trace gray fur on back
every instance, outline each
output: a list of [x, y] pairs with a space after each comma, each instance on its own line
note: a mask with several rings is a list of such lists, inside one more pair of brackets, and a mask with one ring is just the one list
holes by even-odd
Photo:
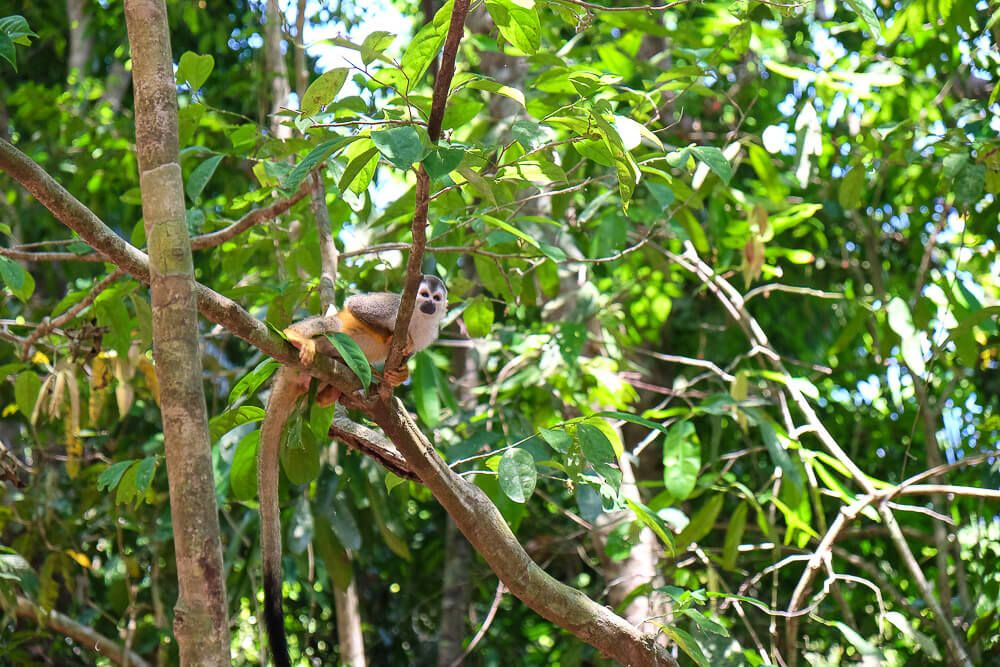
[[394, 329], [396, 317], [401, 300], [401, 295], [387, 292], [378, 292], [352, 296], [345, 301], [345, 306], [356, 318], [384, 335], [390, 335]]

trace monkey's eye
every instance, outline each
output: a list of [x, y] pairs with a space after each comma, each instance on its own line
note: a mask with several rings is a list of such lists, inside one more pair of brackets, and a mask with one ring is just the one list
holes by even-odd
[[440, 294], [436, 294], [433, 296], [433, 300], [436, 302], [440, 302], [441, 300], [441, 296]]
[[429, 297], [429, 293], [425, 290], [423, 290], [419, 292], [419, 296], [423, 298], [427, 298]]

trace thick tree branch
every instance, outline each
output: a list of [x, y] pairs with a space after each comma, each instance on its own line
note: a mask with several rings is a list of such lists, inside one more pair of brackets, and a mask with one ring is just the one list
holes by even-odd
[[139, 655], [131, 651], [127, 651], [118, 643], [107, 637], [55, 610], [46, 612], [25, 597], [17, 597], [16, 615], [22, 618], [35, 620], [53, 630], [71, 638], [82, 647], [106, 657], [118, 665], [128, 664], [134, 667], [151, 667], [151, 665]]
[[530, 558], [511, 531], [497, 508], [481, 490], [452, 471], [421, 432], [398, 399], [387, 401], [376, 400], [369, 405], [370, 414], [405, 457], [408, 464], [446, 510], [461, 531], [512, 593], [544, 618], [564, 628], [610, 657], [632, 667], [676, 667], [677, 663], [651, 636], [646, 635], [607, 608], [598, 604], [579, 591], [560, 582], [549, 575]]

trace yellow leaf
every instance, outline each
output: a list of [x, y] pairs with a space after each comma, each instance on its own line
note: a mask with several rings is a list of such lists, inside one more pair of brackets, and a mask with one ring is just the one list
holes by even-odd
[[16, 413], [18, 409], [17, 404], [11, 403], [4, 407], [1, 417], [7, 417], [11, 415]]
[[138, 360], [138, 369], [142, 374], [146, 380], [147, 386], [152, 394], [155, 401], [159, 407], [160, 401], [160, 395], [158, 379], [153, 363], [147, 357], [143, 356]]
[[40, 351], [36, 351], [32, 357], [31, 362], [37, 364], [46, 365], [50, 365], [50, 360], [44, 353]]
[[70, 558], [82, 567], [89, 570], [91, 566], [91, 561], [86, 555], [72, 549], [68, 549], [64, 551]]

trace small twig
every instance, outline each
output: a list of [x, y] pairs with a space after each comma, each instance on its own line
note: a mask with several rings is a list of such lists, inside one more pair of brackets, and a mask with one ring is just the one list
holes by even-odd
[[450, 663], [449, 667], [458, 667], [471, 653], [485, 635], [492, 623], [496, 615], [506, 589], [502, 581], [498, 581], [495, 596], [490, 608], [482, 624], [473, 638], [463, 652]]
[[561, 2], [574, 5], [600, 12], [640, 12], [644, 11], [653, 12], [661, 12], [686, 3], [690, 0], [679, 0], [663, 5], [647, 5], [616, 7], [610, 7], [582, 0], [557, 0]]
[[310, 178], [305, 178], [296, 193], [290, 197], [278, 201], [268, 206], [251, 211], [237, 221], [222, 229], [192, 237], [191, 246], [193, 250], [200, 250], [215, 247], [233, 238], [254, 226], [273, 219], [282, 214], [304, 198], [310, 191], [312, 187], [312, 182]]
[[104, 290], [125, 273], [123, 269], [117, 267], [113, 272], [96, 284], [84, 298], [60, 315], [50, 320], [46, 319], [26, 338], [22, 346], [21, 356], [25, 359], [29, 358], [30, 349], [40, 338], [48, 334], [54, 329], [59, 328], [71, 321], [81, 312], [92, 304], [95, 300]]
[[786, 285], [778, 283], [772, 283], [757, 287], [749, 291], [743, 296], [744, 304], [757, 296], [764, 295], [774, 291], [778, 291], [804, 295], [825, 299], [845, 299], [846, 297], [840, 293], [830, 292], [797, 286]]
[[[384, 367], [388, 371], [398, 369], [403, 361], [403, 349], [408, 345], [408, 331], [422, 274], [422, 263], [426, 242], [426, 232], [430, 199], [430, 178], [422, 164], [416, 168], [416, 186], [414, 214], [411, 225], [411, 248], [406, 270], [406, 281], [396, 319], [391, 346]], [[435, 145], [440, 137], [442, 123], [460, 42], [464, 32], [465, 19], [469, 9], [470, 0], [455, 0], [448, 33], [445, 40], [441, 64], [436, 77], [428, 125], [428, 136]], [[380, 397], [386, 401], [391, 394], [391, 388], [387, 382], [380, 386]]]

